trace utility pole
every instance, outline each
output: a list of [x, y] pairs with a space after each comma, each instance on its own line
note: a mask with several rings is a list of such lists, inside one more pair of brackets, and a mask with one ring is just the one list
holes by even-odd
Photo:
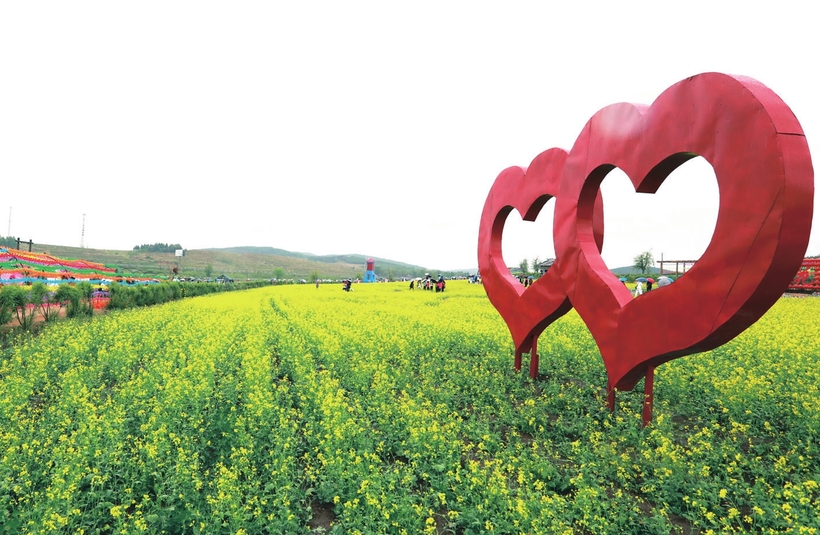
[[9, 214], [9, 218], [8, 227], [7, 236], [11, 236], [10, 228], [11, 228], [12, 209], [12, 206], [10, 206]]
[[85, 219], [86, 215], [87, 214], [83, 213], [83, 219], [82, 226], [81, 239], [80, 248], [85, 248], [84, 234], [85, 230]]

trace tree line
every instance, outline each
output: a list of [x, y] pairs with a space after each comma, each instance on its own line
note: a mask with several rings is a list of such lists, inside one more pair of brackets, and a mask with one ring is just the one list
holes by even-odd
[[13, 248], [17, 249], [17, 238], [10, 236], [0, 237], [0, 247]]
[[134, 246], [133, 250], [136, 251], [146, 252], [167, 253], [173, 253], [177, 250], [182, 249], [182, 245], [178, 244], [155, 243], [153, 244], [148, 244], [138, 245]]
[[[654, 266], [655, 260], [652, 251], [648, 250], [636, 255], [633, 259], [633, 265], [636, 269], [638, 274], [648, 274]], [[537, 256], [532, 259], [532, 263], [526, 257], [518, 263], [518, 268], [522, 276], [535, 275], [539, 275], [539, 266], [541, 263], [541, 258]]]

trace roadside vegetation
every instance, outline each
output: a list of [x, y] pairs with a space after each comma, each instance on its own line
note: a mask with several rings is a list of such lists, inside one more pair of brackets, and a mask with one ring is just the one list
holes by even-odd
[[[61, 284], [55, 289], [39, 281], [29, 285], [9, 284], [0, 285], [0, 340], [6, 342], [9, 338], [21, 333], [36, 332], [45, 326], [63, 317], [72, 318], [90, 317], [94, 315], [93, 296], [96, 289], [87, 280], [72, 284]], [[105, 307], [108, 310], [122, 310], [130, 308], [156, 305], [187, 297], [193, 297], [221, 292], [257, 288], [271, 284], [271, 281], [245, 281], [225, 284], [217, 283], [200, 283], [166, 282], [136, 286], [129, 286], [113, 283], [107, 287], [110, 297]]]

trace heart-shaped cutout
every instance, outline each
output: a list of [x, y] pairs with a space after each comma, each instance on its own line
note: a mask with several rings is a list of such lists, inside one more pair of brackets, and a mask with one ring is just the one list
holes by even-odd
[[[697, 157], [686, 162], [672, 172], [654, 194], [636, 193], [633, 185], [628, 176], [617, 168], [608, 173], [600, 187], [606, 208], [604, 216], [606, 235], [601, 255], [609, 269], [627, 267], [630, 273], [640, 271], [633, 267], [638, 253], [652, 252], [654, 262], [650, 265], [657, 268], [659, 261], [665, 260], [664, 269], [675, 273], [676, 264], [669, 260], [684, 260], [697, 261], [705, 251], [714, 233], [718, 210], [719, 198], [717, 182], [713, 169], [703, 158]], [[693, 264], [677, 264], [677, 273]]]
[[[556, 200], [554, 233], [556, 253], [562, 261], [557, 268], [568, 297], [593, 334], [607, 368], [610, 389], [630, 390], [648, 369], [675, 358], [711, 349], [732, 339], [756, 321], [782, 295], [800, 265], [808, 243], [811, 226], [814, 183], [811, 161], [803, 130], [789, 108], [771, 90], [754, 80], [710, 72], [681, 81], [663, 92], [651, 106], [616, 104], [602, 109], [590, 119], [567, 157]], [[594, 209], [603, 177], [616, 166], [626, 173], [638, 192], [653, 193], [673, 169], [698, 154], [712, 165], [718, 182], [720, 205], [713, 239], [696, 265], [669, 287], [634, 298], [602, 262], [595, 232]]]
[[[505, 263], [502, 253], [502, 236], [507, 217], [515, 208], [525, 221], [535, 221], [542, 208], [557, 193], [567, 154], [565, 150], [554, 148], [537, 155], [528, 168], [514, 167], [507, 168], [498, 175], [485, 201], [479, 229], [478, 258], [479, 269], [487, 295], [506, 323], [511, 333], [517, 353], [530, 351], [533, 341], [545, 328], [572, 308], [564, 290], [556, 265], [561, 262], [560, 255], [546, 273], [526, 289], [511, 273]], [[595, 216], [593, 233], [600, 249], [603, 233], [603, 202], [598, 194], [594, 208]]]

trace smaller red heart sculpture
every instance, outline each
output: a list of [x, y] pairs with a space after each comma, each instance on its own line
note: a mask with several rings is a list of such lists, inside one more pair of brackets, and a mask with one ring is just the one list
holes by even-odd
[[[619, 103], [600, 110], [590, 119], [567, 157], [556, 200], [554, 223], [555, 249], [562, 263], [555, 266], [570, 300], [593, 334], [608, 372], [610, 389], [630, 390], [649, 369], [675, 358], [712, 349], [732, 339], [760, 318], [784, 292], [803, 261], [811, 228], [814, 186], [812, 164], [805, 136], [795, 116], [777, 95], [755, 80], [709, 72], [682, 81], [663, 92], [650, 107]], [[720, 195], [718, 218], [710, 245], [693, 268], [672, 284], [634, 298], [609, 270], [600, 256], [594, 214], [600, 183], [608, 172], [617, 166], [629, 176], [637, 192], [654, 193], [666, 177], [678, 166], [698, 154], [708, 161], [715, 171]]]
[[[525, 221], [535, 221], [543, 206], [556, 195], [567, 155], [564, 150], [555, 148], [546, 151], [535, 157], [528, 168], [514, 167], [507, 168], [498, 175], [486, 199], [480, 222], [478, 252], [479, 271], [488, 297], [506, 323], [512, 335], [516, 352], [529, 352], [533, 341], [547, 326], [573, 308], [567, 297], [556, 266], [561, 262], [560, 255], [548, 272], [526, 288], [511, 274], [502, 257], [502, 234], [508, 215], [516, 208]], [[599, 194], [595, 201], [593, 234], [600, 250], [603, 234], [603, 203]]]

